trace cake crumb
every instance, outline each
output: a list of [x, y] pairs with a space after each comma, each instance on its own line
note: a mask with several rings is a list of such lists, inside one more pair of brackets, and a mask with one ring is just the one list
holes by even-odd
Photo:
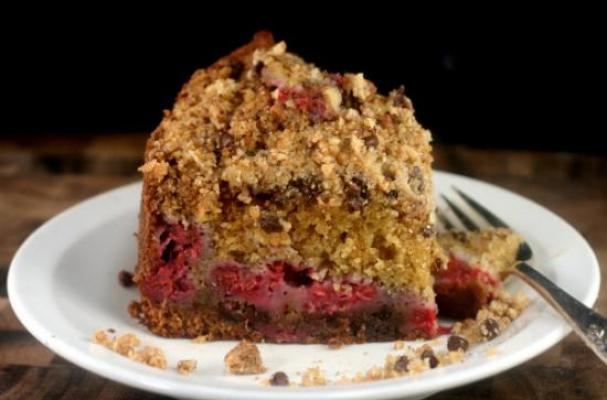
[[252, 374], [257, 374], [265, 372], [266, 368], [263, 364], [259, 350], [255, 344], [247, 341], [241, 341], [239, 344], [227, 353], [224, 359], [225, 366], [230, 373], [239, 375]]
[[512, 295], [505, 291], [500, 291], [495, 298], [485, 307], [478, 311], [476, 318], [471, 318], [454, 324], [452, 333], [464, 337], [471, 343], [476, 343], [488, 341], [493, 339], [506, 329], [520, 314], [525, 309], [529, 303], [528, 299], [523, 293], [519, 293]]
[[335, 338], [331, 338], [328, 342], [328, 347], [331, 349], [339, 349], [343, 347], [344, 345], [343, 341], [339, 339]]
[[210, 340], [210, 336], [208, 335], [200, 335], [191, 340], [193, 343], [200, 344], [208, 342]]
[[486, 356], [491, 357], [493, 357], [499, 354], [499, 349], [496, 347], [490, 347], [486, 352]]
[[132, 333], [127, 333], [118, 337], [110, 337], [105, 330], [98, 330], [93, 335], [92, 339], [93, 343], [101, 345], [112, 351], [117, 353], [130, 359], [156, 368], [165, 369], [167, 364], [166, 358], [162, 349], [150, 346], [146, 346], [142, 349], [138, 349], [141, 344], [139, 337]]
[[393, 348], [396, 350], [400, 350], [404, 349], [406, 342], [402, 340], [398, 340], [394, 342]]
[[113, 343], [113, 350], [122, 355], [127, 357], [132, 358], [135, 352], [135, 350], [140, 344], [140, 340], [135, 334], [131, 333], [127, 333], [117, 338]]
[[102, 330], [97, 330], [93, 335], [93, 343], [95, 343], [111, 349], [111, 348], [113, 341], [108, 335], [106, 331]]
[[188, 375], [192, 373], [197, 367], [197, 361], [192, 359], [187, 359], [183, 360], [179, 360], [177, 364], [177, 372], [182, 375]]
[[134, 356], [129, 358], [133, 359], [136, 361], [149, 365], [149, 366], [161, 369], [166, 369], [167, 365], [167, 361], [165, 356], [163, 350], [157, 347], [149, 346], [145, 346], [144, 348], [136, 352]]
[[322, 386], [327, 384], [328, 382], [325, 376], [322, 372], [319, 367], [315, 367], [311, 368], [308, 368], [303, 374], [302, 378], [301, 385], [306, 386]]

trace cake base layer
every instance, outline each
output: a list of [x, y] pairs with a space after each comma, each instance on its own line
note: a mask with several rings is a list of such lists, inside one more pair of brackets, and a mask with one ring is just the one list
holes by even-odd
[[131, 303], [129, 313], [156, 334], [167, 337], [189, 337], [208, 336], [209, 340], [239, 340], [246, 339], [258, 342], [262, 341], [278, 343], [329, 343], [333, 342], [345, 344], [395, 340], [399, 339], [428, 338], [435, 336], [438, 332], [435, 307], [420, 304], [405, 314], [394, 307], [384, 306], [373, 312], [361, 312], [329, 314], [286, 314], [277, 319], [275, 315], [260, 310], [250, 305], [242, 305], [237, 309], [215, 305], [193, 304], [159, 303], [146, 299]]

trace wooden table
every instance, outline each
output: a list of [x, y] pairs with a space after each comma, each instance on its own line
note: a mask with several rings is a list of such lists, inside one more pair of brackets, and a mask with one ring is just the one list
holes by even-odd
[[[146, 134], [111, 135], [103, 135], [64, 137], [53, 136], [0, 139], [0, 226], [2, 230], [0, 242], [0, 399], [156, 399], [160, 397], [121, 385], [89, 373], [54, 355], [26, 332], [14, 315], [6, 296], [6, 279], [9, 263], [18, 246], [32, 231], [58, 212], [92, 195], [140, 179], [135, 168], [139, 165]], [[471, 149], [457, 146], [436, 146], [437, 168], [480, 178], [518, 192], [548, 207], [569, 221], [587, 239], [598, 255], [604, 278], [607, 261], [607, 157], [586, 156], [573, 154]], [[607, 399], [607, 370], [575, 336], [570, 336], [542, 355], [512, 370], [477, 383], [436, 395], [431, 399], [568, 399]], [[607, 310], [607, 285], [603, 285], [597, 307], [604, 314]]]

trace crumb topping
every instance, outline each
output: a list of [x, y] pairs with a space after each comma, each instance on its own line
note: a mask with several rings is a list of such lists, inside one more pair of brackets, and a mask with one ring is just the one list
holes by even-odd
[[195, 371], [197, 367], [197, 361], [192, 359], [188, 359], [184, 360], [179, 360], [177, 364], [177, 372], [182, 375], [188, 375]]
[[148, 143], [144, 165], [140, 169], [154, 192], [150, 211], [187, 224], [210, 225], [217, 259], [227, 259], [235, 252], [244, 255], [244, 262], [253, 265], [269, 258], [282, 258], [296, 262], [304, 260], [316, 269], [324, 268], [337, 275], [358, 274], [377, 279], [389, 286], [411, 286], [421, 290], [432, 285], [428, 269], [442, 257], [434, 238], [419, 234], [431, 223], [432, 197], [430, 133], [419, 125], [402, 88], [384, 96], [361, 74], [335, 74], [320, 69], [286, 50], [286, 44], [281, 42], [269, 47], [261, 47], [252, 52], [222, 59], [208, 69], [197, 70], [179, 94], [173, 110], [168, 111]]
[[227, 369], [230, 373], [239, 375], [252, 374], [258, 374], [267, 371], [263, 364], [260, 353], [256, 345], [247, 341], [243, 341], [227, 353], [224, 359], [225, 365]]
[[139, 338], [134, 333], [127, 333], [117, 337], [108, 335], [103, 329], [95, 332], [92, 339], [94, 343], [101, 345], [119, 354], [137, 362], [161, 369], [166, 369], [167, 363], [163, 350], [157, 347], [149, 346], [140, 347], [141, 343]]
[[328, 381], [324, 374], [320, 369], [321, 368], [317, 366], [309, 368], [303, 373], [301, 381], [301, 386], [318, 386], [327, 385]]
[[519, 316], [522, 311], [526, 308], [529, 302], [528, 298], [522, 293], [512, 295], [505, 291], [500, 291], [495, 299], [490, 302], [486, 307], [481, 309], [473, 319], [467, 319], [461, 322], [457, 322], [452, 329], [453, 333], [463, 336], [472, 343], [477, 343], [492, 340], [505, 330], [510, 323]]
[[210, 340], [210, 336], [208, 335], [200, 335], [191, 340], [193, 341], [192, 342], [199, 344], [206, 343]]

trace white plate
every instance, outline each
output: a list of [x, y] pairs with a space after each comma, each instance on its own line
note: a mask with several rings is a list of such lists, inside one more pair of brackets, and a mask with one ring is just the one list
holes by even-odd
[[[279, 388], [260, 384], [260, 377], [235, 377], [224, 373], [223, 358], [234, 342], [196, 344], [184, 339], [165, 339], [153, 336], [131, 319], [126, 312], [126, 304], [137, 295], [136, 290], [121, 288], [117, 282], [117, 271], [133, 268], [136, 258], [135, 234], [139, 204], [140, 184], [132, 184], [95, 197], [65, 211], [42, 226], [27, 239], [13, 259], [8, 276], [8, 292], [13, 309], [25, 327], [43, 344], [66, 359], [101, 376], [138, 388], [171, 396], [192, 399], [310, 399], [360, 399], [421, 398], [437, 392], [482, 379], [518, 365], [551, 347], [570, 331], [545, 303], [531, 292], [532, 304], [505, 332], [492, 342], [474, 347], [463, 363], [439, 368], [420, 375], [361, 384]], [[593, 304], [598, 294], [600, 277], [597, 260], [588, 244], [570, 225], [548, 210], [518, 195], [476, 180], [440, 172], [435, 174], [436, 192], [449, 193], [451, 185], [456, 185], [497, 213], [529, 241], [534, 251], [534, 265], [559, 285], [587, 305]], [[338, 371], [350, 374], [365, 371], [372, 365], [382, 365], [387, 353], [397, 353], [389, 342], [348, 346], [335, 351], [321, 345], [259, 345], [268, 373], [280, 370], [287, 372], [293, 382], [301, 379], [295, 372], [318, 365], [330, 379]], [[163, 347], [167, 354], [170, 368], [163, 371], [133, 362], [90, 342], [91, 333], [101, 328], [114, 328], [118, 333], [135, 332], [144, 343]], [[177, 359], [196, 358], [200, 368], [189, 377], [178, 375], [174, 369]], [[524, 286], [512, 280], [507, 286], [513, 291]], [[495, 348], [496, 354], [488, 356], [488, 348]]]

